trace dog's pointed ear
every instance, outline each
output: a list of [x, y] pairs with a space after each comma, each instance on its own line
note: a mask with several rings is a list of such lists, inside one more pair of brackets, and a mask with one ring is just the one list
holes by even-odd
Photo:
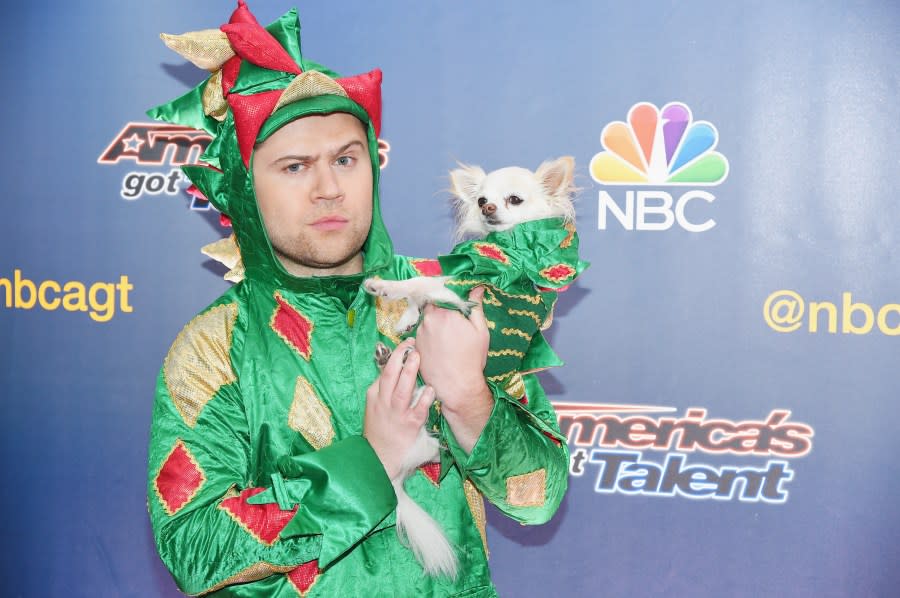
[[570, 156], [564, 156], [552, 161], [546, 161], [538, 167], [536, 174], [542, 185], [549, 194], [557, 198], [568, 198], [575, 190], [573, 183], [574, 170], [575, 164], [574, 158]]
[[450, 172], [451, 187], [450, 192], [460, 200], [474, 203], [477, 199], [478, 190], [486, 176], [485, 172], [478, 166], [469, 166], [459, 163], [460, 168]]

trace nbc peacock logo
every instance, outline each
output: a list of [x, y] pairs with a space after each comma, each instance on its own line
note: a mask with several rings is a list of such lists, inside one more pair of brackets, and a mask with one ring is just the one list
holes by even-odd
[[[689, 106], [680, 102], [670, 102], [660, 109], [648, 102], [641, 102], [632, 106], [625, 121], [615, 121], [606, 125], [601, 134], [602, 151], [593, 156], [589, 168], [592, 178], [601, 185], [619, 187], [638, 187], [626, 191], [623, 201], [616, 201], [608, 190], [600, 190], [598, 228], [605, 231], [609, 214], [627, 230], [661, 231], [670, 229], [675, 223], [689, 232], [703, 232], [715, 226], [715, 221], [709, 218], [698, 223], [697, 209], [688, 210], [688, 204], [697, 198], [711, 204], [716, 196], [695, 187], [709, 187], [721, 184], [728, 177], [729, 165], [725, 156], [715, 150], [719, 140], [718, 131], [712, 123], [701, 120], [695, 121]], [[690, 186], [694, 188], [675, 198], [666, 191], [646, 187]]]

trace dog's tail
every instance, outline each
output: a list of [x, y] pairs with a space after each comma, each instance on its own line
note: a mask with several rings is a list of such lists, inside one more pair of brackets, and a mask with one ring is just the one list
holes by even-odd
[[[401, 541], [412, 550], [416, 558], [422, 565], [426, 574], [433, 576], [444, 575], [452, 579], [457, 576], [457, 560], [454, 550], [436, 521], [406, 494], [403, 482], [413, 474], [420, 465], [439, 459], [439, 445], [437, 439], [430, 435], [424, 425], [419, 431], [417, 439], [404, 457], [400, 475], [392, 480], [397, 499], [396, 520], [397, 534]], [[417, 402], [421, 393], [417, 390], [413, 403]]]
[[426, 574], [433, 576], [442, 575], [454, 579], [457, 574], [457, 559], [454, 551], [438, 523], [405, 493], [402, 479], [396, 479], [393, 483], [398, 502], [396, 512], [396, 524], [398, 536], [413, 552], [418, 561], [422, 564]]

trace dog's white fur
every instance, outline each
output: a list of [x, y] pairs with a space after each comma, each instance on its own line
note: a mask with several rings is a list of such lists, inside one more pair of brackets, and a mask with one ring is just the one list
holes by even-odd
[[[574, 161], [572, 157], [567, 156], [542, 163], [534, 173], [526, 169], [518, 167], [508, 167], [499, 169], [487, 174], [478, 166], [461, 165], [450, 174], [457, 216], [457, 241], [471, 236], [481, 237], [491, 232], [506, 230], [522, 222], [554, 217], [563, 217], [568, 222], [574, 222], [575, 212], [571, 197], [576, 190], [573, 184]], [[485, 212], [485, 207], [493, 205], [496, 210], [489, 217]]]
[[[457, 219], [457, 240], [472, 236], [481, 237], [491, 232], [507, 230], [519, 223], [546, 218], [561, 217], [568, 222], [574, 222], [575, 212], [571, 197], [577, 189], [573, 186], [574, 158], [562, 157], [556, 160], [544, 162], [534, 173], [519, 167], [502, 168], [487, 174], [479, 167], [462, 165], [450, 173]], [[439, 442], [423, 427], [404, 461], [401, 473], [392, 481], [398, 501], [396, 517], [398, 535], [412, 550], [427, 574], [455, 578], [458, 565], [455, 553], [439, 525], [405, 493], [403, 483], [419, 466], [439, 459]], [[447, 303], [468, 315], [472, 305], [444, 286], [447, 277], [419, 277], [401, 281], [368, 279], [362, 284], [368, 293], [394, 300], [406, 299], [408, 306], [395, 326], [397, 332], [407, 332], [418, 323], [421, 311], [427, 303]], [[412, 406], [418, 401], [422, 386], [413, 397]]]

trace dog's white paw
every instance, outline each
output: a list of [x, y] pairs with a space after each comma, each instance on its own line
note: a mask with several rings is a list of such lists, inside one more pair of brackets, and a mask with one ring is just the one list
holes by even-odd
[[363, 283], [363, 287], [366, 292], [372, 295], [382, 297], [388, 298], [391, 285], [387, 283], [393, 282], [374, 278], [368, 278]]

